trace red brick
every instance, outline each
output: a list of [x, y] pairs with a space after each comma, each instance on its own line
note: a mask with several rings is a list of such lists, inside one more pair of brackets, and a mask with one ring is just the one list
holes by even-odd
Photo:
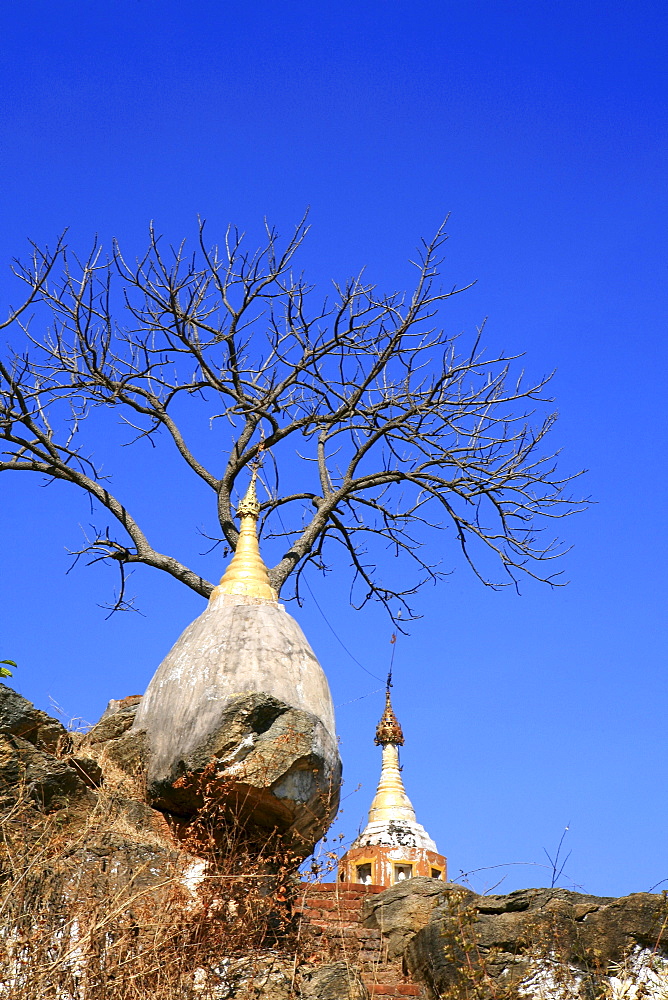
[[360, 912], [360, 903], [354, 900], [350, 900], [334, 898], [330, 899], [322, 898], [313, 904], [308, 904], [304, 909], [308, 911], [330, 911], [334, 912], [340, 910]]
[[318, 901], [317, 908], [321, 910], [332, 910], [336, 909], [337, 904], [335, 899], [319, 899]]
[[324, 927], [325, 931], [335, 933], [343, 927], [348, 927], [353, 928], [357, 926], [355, 924], [343, 918], [334, 918]]

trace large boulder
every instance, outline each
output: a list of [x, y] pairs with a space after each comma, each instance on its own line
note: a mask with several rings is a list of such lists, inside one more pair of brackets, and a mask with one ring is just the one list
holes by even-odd
[[[49, 813], [68, 805], [74, 800], [90, 798], [90, 786], [95, 783], [82, 767], [83, 760], [74, 765], [72, 757], [62, 761], [37, 748], [29, 741], [17, 736], [7, 736], [0, 733], [0, 808], [7, 808], [23, 799], [30, 800]], [[91, 762], [91, 771], [95, 765]]]
[[5, 684], [0, 683], [0, 733], [9, 736], [20, 737], [39, 749], [54, 754], [67, 740], [68, 735], [64, 726], [57, 720], [46, 714]]
[[147, 783], [149, 802], [164, 811], [190, 817], [200, 808], [203, 790], [197, 782], [217, 780], [217, 793], [248, 827], [277, 831], [292, 841], [295, 849], [306, 855], [327, 828], [338, 808], [341, 768], [335, 733], [333, 705], [326, 678], [299, 625], [275, 601], [215, 592], [206, 610], [185, 630], [158, 669], [138, 707], [130, 734], [145, 732], [148, 744]]
[[367, 1000], [369, 994], [358, 969], [349, 960], [331, 963], [302, 970], [299, 995], [302, 1000]]
[[130, 776], [138, 778], [143, 782], [145, 775], [148, 756], [146, 735], [143, 731], [131, 732], [132, 728], [142, 696], [135, 695], [120, 699], [112, 699], [98, 722], [86, 733], [81, 742], [82, 749], [91, 748], [103, 752], [105, 761], [110, 761]]
[[147, 792], [153, 806], [178, 816], [191, 817], [199, 813], [207, 802], [224, 803], [232, 816], [252, 833], [278, 831], [298, 852], [309, 853], [315, 841], [328, 826], [338, 797], [340, 774], [337, 756], [332, 754], [331, 740], [320, 720], [310, 713], [295, 709], [264, 692], [233, 696], [222, 705], [215, 723], [204, 738], [187, 749], [161, 773], [151, 758]]
[[428, 923], [436, 906], [443, 901], [449, 890], [446, 884], [439, 880], [426, 877], [418, 877], [400, 882], [383, 892], [367, 898], [364, 903], [362, 917], [365, 927], [381, 930], [389, 958], [394, 959], [403, 956], [407, 946], [418, 931]]

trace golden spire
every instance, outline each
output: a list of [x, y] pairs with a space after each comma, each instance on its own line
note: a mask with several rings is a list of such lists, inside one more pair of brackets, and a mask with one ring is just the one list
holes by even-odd
[[399, 764], [398, 747], [405, 743], [401, 727], [392, 708], [388, 681], [385, 710], [376, 730], [375, 744], [382, 746], [382, 761], [381, 774], [377, 790], [369, 812], [369, 824], [394, 820], [412, 823], [416, 822], [415, 812], [404, 788]]
[[380, 745], [391, 744], [403, 746], [404, 742], [403, 732], [394, 712], [391, 703], [389, 684], [389, 679], [386, 691], [386, 703], [385, 710], [377, 727], [376, 732], [375, 741], [376, 745]]
[[257, 533], [257, 522], [260, 512], [260, 505], [257, 498], [255, 484], [257, 470], [254, 469], [246, 495], [238, 505], [237, 514], [241, 521], [240, 530], [235, 553], [218, 586], [214, 589], [212, 596], [219, 594], [226, 594], [252, 597], [275, 601], [278, 597], [270, 584], [267, 568], [260, 554]]

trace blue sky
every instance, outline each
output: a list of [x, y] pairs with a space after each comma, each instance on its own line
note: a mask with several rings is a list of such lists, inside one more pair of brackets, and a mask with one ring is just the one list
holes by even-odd
[[[387, 290], [409, 285], [411, 250], [450, 213], [445, 281], [476, 286], [443, 309], [444, 326], [470, 334], [486, 315], [489, 348], [521, 353], [532, 376], [557, 369], [553, 388], [561, 417], [552, 437], [564, 470], [590, 469], [582, 486], [597, 504], [562, 527], [573, 549], [564, 561], [567, 589], [526, 585], [521, 594], [487, 592], [462, 566], [446, 538], [434, 542], [451, 576], [419, 599], [423, 617], [396, 646], [394, 701], [405, 731], [404, 778], [420, 819], [450, 859], [450, 876], [488, 866], [472, 883], [481, 890], [506, 875], [500, 890], [544, 883], [546, 871], [530, 867], [492, 868], [506, 862], [543, 862], [569, 823], [567, 873], [584, 890], [608, 895], [644, 890], [668, 877], [665, 621], [666, 119], [667, 16], [659, 3], [475, 2], [224, 4], [117, 0], [101, 6], [39, 1], [2, 9], [0, 294], [3, 311], [15, 297], [7, 264], [26, 252], [26, 238], [50, 242], [67, 226], [74, 248], [117, 237], [130, 254], [141, 252], [149, 220], [172, 239], [193, 235], [198, 212], [216, 235], [231, 221], [257, 234], [265, 214], [285, 233], [310, 204], [312, 229], [301, 263], [321, 288], [360, 269]], [[201, 610], [202, 600], [153, 570], [137, 570], [133, 582], [144, 615], [106, 617], [101, 608], [116, 580], [105, 568], [66, 570], [88, 515], [84, 501], [63, 486], [45, 488], [25, 474], [0, 479], [1, 654], [19, 661], [15, 687], [45, 709], [53, 697], [69, 715], [95, 721], [109, 698], [140, 692], [179, 633]], [[336, 702], [346, 783], [338, 829], [352, 837], [370, 804], [380, 762], [371, 737], [383, 703], [379, 684], [346, 655], [312, 601], [296, 614], [328, 673]], [[98, 448], [128, 504], [149, 521], [156, 541], [215, 577], [223, 571], [217, 555], [200, 556], [203, 495], [185, 478], [166, 446], [157, 457], [117, 450], [111, 432]], [[369, 671], [383, 677], [390, 659], [390, 627], [379, 609], [351, 612], [340, 580], [312, 578], [310, 586], [336, 632]]]

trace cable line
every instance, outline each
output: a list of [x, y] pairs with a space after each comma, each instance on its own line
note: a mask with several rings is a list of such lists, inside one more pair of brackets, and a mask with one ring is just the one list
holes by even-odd
[[[354, 655], [348, 648], [339, 636], [327, 618], [323, 610], [318, 602], [306, 577], [304, 575], [303, 580], [316, 606], [328, 627], [336, 639], [347, 654], [361, 669], [376, 680], [382, 683], [383, 679], [366, 668]], [[286, 529], [279, 510], [276, 511], [278, 519], [285, 534], [287, 534]]]
[[315, 604], [327, 625], [341, 646], [351, 659], [363, 670], [372, 677], [382, 683], [383, 679], [369, 670], [355, 657], [342, 640], [330, 623], [320, 605], [315, 597], [307, 579], [303, 576], [303, 580]]

